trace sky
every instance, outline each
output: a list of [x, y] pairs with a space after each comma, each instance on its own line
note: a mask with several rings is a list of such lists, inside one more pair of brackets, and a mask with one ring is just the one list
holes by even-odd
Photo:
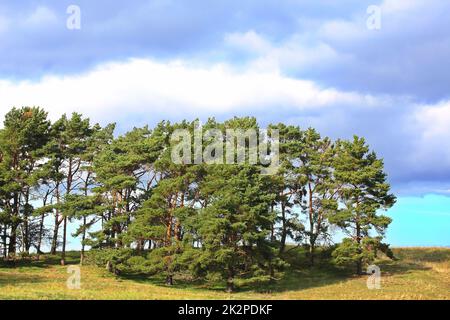
[[[174, 120], [215, 117], [221, 120], [234, 116], [255, 116], [262, 125], [280, 121], [306, 128], [310, 126], [333, 138], [349, 138], [356, 134], [364, 137], [383, 160], [393, 191], [398, 197], [397, 204], [387, 212], [394, 220], [387, 234], [387, 241], [396, 246], [450, 246], [450, 18], [450, 2], [439, 0], [343, 0], [337, 1], [279, 0], [153, 0], [149, 1], [33, 0], [12, 1], [0, 0], [0, 118], [13, 106], [40, 106], [49, 111], [50, 118], [55, 119], [65, 113], [80, 112], [99, 123], [117, 122], [119, 133], [144, 124], [152, 125], [164, 119]], [[75, 16], [70, 5], [76, 5], [81, 15]], [[80, 21], [79, 30], [70, 22]], [[374, 15], [373, 5], [380, 15]]]

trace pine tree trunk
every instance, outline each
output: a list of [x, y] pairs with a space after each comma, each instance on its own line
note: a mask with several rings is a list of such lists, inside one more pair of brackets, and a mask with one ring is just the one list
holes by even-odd
[[170, 274], [166, 276], [166, 285], [171, 286], [173, 285], [173, 275]]
[[309, 238], [310, 246], [309, 250], [310, 258], [310, 265], [313, 266], [314, 264], [315, 244], [314, 223], [314, 214], [313, 201], [313, 197], [312, 188], [310, 183], [308, 183], [309, 197], [309, 217], [310, 231]]
[[106, 269], [107, 271], [112, 273], [114, 271], [113, 268], [113, 267], [110, 261], [108, 260], [106, 264]]
[[66, 242], [67, 224], [67, 217], [64, 217], [63, 228], [63, 239], [62, 248], [61, 261], [61, 265], [63, 266], [65, 265], [66, 249]]
[[28, 218], [29, 217], [25, 216], [23, 222], [23, 250], [28, 253], [29, 251], [30, 246], [29, 241], [29, 223]]
[[358, 275], [362, 275], [363, 274], [362, 271], [362, 263], [361, 259], [358, 259], [357, 263], [356, 264], [356, 272]]
[[3, 230], [3, 235], [2, 239], [3, 243], [3, 257], [6, 261], [8, 253], [7, 244], [7, 226], [5, 223]]
[[[39, 235], [37, 247], [37, 260], [39, 260], [42, 253], [41, 249], [43, 233], [44, 229], [45, 213], [42, 213], [40, 221], [39, 230]], [[47, 191], [47, 192], [43, 199], [43, 207], [45, 207], [46, 206], [49, 193], [49, 191]]]
[[[361, 254], [361, 250], [360, 246], [361, 240], [361, 230], [360, 226], [358, 222], [356, 222], [356, 238], [358, 246], [358, 254]], [[362, 259], [360, 258], [358, 258], [356, 264], [356, 272], [358, 275], [362, 275]]]
[[[56, 255], [59, 230], [60, 221], [59, 220], [59, 209], [57, 209], [55, 213], [55, 224], [53, 234], [51, 249], [50, 253], [53, 255]], [[56, 191], [56, 199], [58, 205], [60, 200], [59, 187], [59, 182], [58, 182], [55, 189]]]
[[11, 227], [10, 239], [8, 249], [8, 255], [10, 258], [14, 256], [15, 256], [16, 250], [16, 238], [17, 226], [14, 222], [13, 225]]
[[[65, 264], [66, 251], [67, 231], [67, 216], [64, 216], [63, 227], [63, 239], [62, 248], [61, 261], [61, 265], [64, 266]], [[71, 193], [73, 174], [73, 170], [72, 166], [73, 164], [73, 160], [71, 157], [69, 160], [69, 168], [67, 177], [66, 194], [67, 195]]]
[[232, 265], [229, 265], [228, 268], [228, 274], [226, 287], [226, 291], [229, 293], [231, 293], [235, 291], [234, 278], [235, 274], [234, 269]]
[[[85, 256], [85, 242], [86, 236], [87, 220], [86, 216], [83, 216], [83, 228], [81, 245], [80, 264], [81, 265], [83, 265]], [[86, 178], [84, 188], [84, 193], [85, 197], [88, 197], [88, 191], [90, 178], [92, 173], [89, 171]]]
[[50, 253], [53, 255], [56, 255], [57, 245], [57, 240], [59, 231], [59, 227], [58, 214], [56, 214], [55, 219], [55, 224], [53, 233], [52, 242]]
[[24, 232], [23, 241], [24, 247], [24, 251], [29, 254], [29, 250], [31, 246], [30, 236], [28, 211], [29, 199], [29, 192], [28, 188], [25, 194], [25, 201], [24, 214], [23, 221], [24, 227], [23, 225]]
[[83, 229], [81, 245], [80, 266], [81, 265], [83, 265], [85, 253], [85, 248], [86, 230], [86, 218], [84, 215], [83, 220]]
[[274, 283], [275, 281], [275, 272], [274, 267], [272, 263], [272, 258], [269, 262], [269, 271], [270, 279], [270, 283]]
[[45, 215], [44, 212], [41, 216], [41, 218], [39, 228], [39, 235], [37, 247], [37, 260], [41, 259], [40, 258], [40, 254], [42, 254], [41, 250], [42, 238], [43, 234], [43, 230], [44, 224]]
[[312, 243], [311, 241], [309, 250], [310, 258], [310, 265], [313, 266], [314, 266], [315, 260], [315, 245], [313, 241]]
[[285, 250], [285, 246], [287, 234], [286, 217], [285, 203], [283, 201], [281, 210], [282, 212], [282, 230], [280, 242], [280, 246], [279, 253], [282, 254], [283, 254]]
[[[18, 225], [16, 222], [12, 222], [10, 235], [10, 239], [8, 249], [8, 255], [10, 258], [15, 256], [16, 252], [17, 236], [17, 229]], [[18, 197], [17, 193], [14, 195], [13, 204], [14, 211], [13, 215], [18, 217], [19, 209]]]
[[[275, 223], [274, 221], [271, 225], [271, 237], [270, 235], [271, 242], [275, 242]], [[274, 204], [272, 204], [271, 207], [271, 212], [273, 215], [274, 211]]]

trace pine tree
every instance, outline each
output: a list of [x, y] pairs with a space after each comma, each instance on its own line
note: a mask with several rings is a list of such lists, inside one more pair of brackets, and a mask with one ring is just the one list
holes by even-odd
[[244, 278], [248, 281], [270, 280], [270, 268], [275, 266], [268, 264], [275, 261], [274, 252], [271, 248], [270, 242], [270, 234], [274, 218], [269, 209], [274, 196], [267, 188], [257, 167], [248, 165], [218, 165], [213, 167], [208, 167], [208, 174], [201, 188], [206, 191], [210, 202], [208, 206], [200, 211], [198, 218], [198, 235], [202, 244], [195, 262], [200, 270], [213, 279], [217, 277], [226, 280], [227, 291], [234, 291], [236, 279]]
[[301, 145], [298, 154], [299, 166], [296, 171], [299, 175], [299, 180], [302, 187], [301, 196], [302, 194], [302, 208], [307, 217], [308, 227], [305, 233], [308, 239], [310, 260], [311, 267], [314, 264], [315, 250], [318, 240], [329, 240], [327, 215], [337, 210], [337, 186], [333, 177], [332, 161], [334, 157], [334, 148], [331, 142], [328, 138], [322, 138], [316, 130], [310, 128], [304, 132]]
[[197, 121], [189, 123], [185, 122], [172, 125], [165, 123], [160, 124], [154, 131], [151, 138], [154, 150], [159, 150], [158, 155], [154, 160], [153, 167], [154, 172], [158, 177], [157, 183], [149, 191], [149, 197], [136, 213], [136, 219], [131, 225], [127, 235], [129, 239], [137, 243], [137, 249], [141, 252], [146, 241], [155, 245], [147, 256], [152, 272], [160, 271], [166, 273], [166, 285], [172, 285], [174, 273], [184, 267], [180, 259], [183, 253], [184, 222], [195, 213], [191, 199], [193, 183], [199, 183], [199, 175], [201, 171], [201, 166], [190, 164], [180, 164], [174, 163], [171, 157], [173, 149], [165, 147], [175, 143], [171, 140], [171, 134], [178, 129], [184, 129], [193, 134]]
[[[51, 242], [50, 253], [55, 254], [58, 247], [62, 245], [61, 263], [65, 264], [68, 223], [73, 222], [81, 223], [72, 236], [81, 238], [81, 263], [85, 262], [86, 246], [93, 248], [89, 256], [116, 273], [143, 273], [151, 275], [164, 275], [166, 284], [171, 286], [177, 273], [190, 271], [197, 279], [225, 282], [227, 291], [233, 291], [237, 286], [276, 279], [287, 263], [282, 260], [288, 258], [287, 244], [292, 240], [309, 246], [311, 266], [314, 262], [316, 247], [328, 241], [332, 224], [339, 227], [348, 235], [332, 254], [337, 264], [355, 263], [358, 274], [362, 272], [363, 264], [373, 261], [379, 249], [389, 254], [388, 245], [381, 242], [391, 219], [378, 213], [393, 206], [396, 199], [391, 193], [382, 162], [361, 138], [356, 137], [351, 141], [339, 140], [334, 143], [311, 128], [304, 131], [298, 127], [281, 124], [271, 125], [269, 131], [279, 130], [280, 167], [266, 176], [268, 165], [254, 162], [264, 151], [257, 121], [252, 117], [234, 118], [221, 123], [212, 118], [202, 125], [198, 121], [173, 123], [162, 121], [152, 131], [148, 127], [136, 128], [118, 137], [113, 137], [114, 125], [102, 127], [75, 113], [69, 118], [65, 115], [52, 124], [47, 118], [47, 113], [39, 108], [12, 108], [5, 118], [4, 127], [0, 130], [0, 255], [7, 259], [29, 254], [35, 248], [39, 259], [47, 242]], [[194, 138], [180, 145], [174, 134], [181, 129]], [[275, 154], [276, 143], [268, 138], [269, 153]], [[187, 156], [180, 162], [173, 160], [177, 152]], [[53, 215], [54, 224], [48, 223], [47, 217]], [[306, 228], [302, 223], [306, 216]]]
[[371, 232], [375, 231], [382, 236], [390, 223], [391, 219], [378, 213], [380, 209], [389, 209], [395, 202], [395, 196], [389, 193], [390, 187], [387, 182], [382, 160], [377, 158], [376, 154], [370, 151], [364, 139], [355, 136], [352, 142], [343, 140], [337, 142], [337, 155], [334, 162], [334, 176], [340, 187], [339, 193], [341, 201], [340, 209], [333, 215], [329, 217], [330, 221], [340, 227], [348, 236], [334, 253], [336, 263], [355, 262], [357, 274], [361, 274], [363, 263], [372, 261], [377, 248], [382, 247], [380, 243], [381, 237], [375, 237]]
[[82, 115], [74, 112], [70, 118], [64, 115], [52, 125], [51, 132], [51, 139], [46, 148], [46, 152], [49, 159], [46, 168], [48, 175], [48, 180], [52, 181], [54, 193], [53, 198], [56, 200], [52, 203], [55, 213], [55, 217], [53, 237], [51, 248], [51, 253], [56, 255], [56, 251], [58, 242], [59, 228], [62, 224], [63, 229], [61, 259], [61, 264], [65, 265], [65, 257], [67, 237], [67, 229], [68, 221], [72, 218], [63, 210], [66, 197], [70, 199], [70, 195], [76, 194], [82, 175], [83, 156], [87, 150], [89, 138], [92, 133], [89, 119], [83, 119]]
[[[19, 109], [14, 108], [5, 116], [4, 127], [0, 132], [0, 173], [2, 201], [1, 205], [3, 212], [4, 228], [3, 243], [6, 244], [6, 238], [10, 238], [7, 251], [9, 256], [15, 256], [19, 239], [24, 252], [28, 253], [31, 246], [30, 227], [30, 221], [34, 209], [31, 203], [31, 192], [38, 182], [38, 173], [41, 166], [40, 161], [42, 157], [42, 147], [46, 144], [48, 137], [49, 123], [46, 112], [40, 108], [23, 107]], [[17, 233], [20, 227], [21, 233]], [[7, 229], [9, 229], [9, 235], [7, 235]]]
[[[235, 290], [236, 280], [247, 283], [270, 280], [275, 270], [283, 266], [276, 256], [276, 248], [270, 240], [271, 231], [276, 217], [270, 209], [276, 195], [271, 189], [272, 184], [269, 177], [261, 175], [261, 167], [249, 163], [249, 153], [246, 153], [245, 163], [232, 164], [212, 164], [205, 167], [206, 174], [199, 187], [202, 198], [207, 200], [207, 205], [200, 209], [196, 222], [198, 240], [201, 244], [200, 248], [193, 254], [194, 260], [191, 269], [195, 270], [198, 275], [205, 275], [210, 279], [221, 279], [226, 281], [227, 292]], [[227, 129], [240, 129], [244, 131], [250, 129], [259, 130], [255, 118], [234, 118], [227, 121], [219, 128], [225, 136]], [[245, 146], [249, 152], [251, 147], [249, 139], [245, 139]], [[224, 142], [229, 137], [223, 136]], [[232, 156], [237, 157], [236, 153]]]
[[289, 238], [297, 242], [302, 240], [304, 232], [304, 226], [299, 217], [299, 213], [301, 210], [300, 205], [303, 195], [303, 186], [301, 183], [298, 168], [300, 163], [299, 156], [302, 147], [303, 133], [299, 127], [291, 126], [287, 126], [284, 124], [280, 123], [275, 125], [270, 125], [270, 131], [275, 129], [279, 131], [280, 147], [280, 167], [277, 173], [271, 177], [272, 183], [272, 188], [276, 193], [276, 197], [271, 209], [278, 213], [276, 220], [273, 226], [271, 237], [273, 242], [279, 236], [279, 254], [285, 253], [286, 243]]
[[99, 186], [94, 189], [101, 199], [103, 210], [101, 214], [102, 229], [94, 235], [98, 247], [123, 248], [125, 243], [123, 237], [135, 214], [145, 196], [145, 178], [151, 175], [152, 167], [148, 164], [152, 163], [155, 155], [152, 142], [150, 138], [151, 132], [147, 127], [142, 128], [136, 128], [122, 136], [114, 140], [94, 158], [94, 169]]
[[85, 249], [87, 238], [87, 231], [100, 220], [96, 211], [101, 207], [101, 199], [92, 191], [98, 184], [96, 180], [93, 163], [95, 157], [110, 144], [113, 139], [114, 124], [107, 125], [105, 128], [101, 128], [97, 123], [90, 130], [89, 134], [86, 138], [86, 146], [80, 156], [82, 163], [80, 170], [81, 171], [79, 184], [77, 188], [77, 193], [72, 195], [67, 195], [63, 208], [63, 210], [67, 216], [82, 220], [82, 223], [72, 236], [76, 237], [81, 235], [81, 243], [80, 264], [83, 264], [85, 256]]

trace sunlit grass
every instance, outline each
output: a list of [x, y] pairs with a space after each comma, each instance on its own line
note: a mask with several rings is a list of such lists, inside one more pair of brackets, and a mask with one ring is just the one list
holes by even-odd
[[[225, 293], [220, 286], [213, 289], [202, 284], [193, 284], [178, 280], [173, 288], [165, 286], [160, 279], [139, 277], [119, 278], [98, 267], [92, 266], [81, 266], [81, 290], [68, 289], [66, 283], [68, 278], [67, 267], [58, 266], [58, 257], [46, 257], [41, 261], [27, 261], [17, 262], [16, 266], [0, 266], [0, 299], [450, 299], [450, 249], [440, 248], [399, 248], [393, 250], [398, 260], [393, 261], [384, 259], [376, 262], [382, 271], [381, 290], [369, 290], [366, 285], [367, 276], [352, 276], [348, 271], [325, 266], [310, 269], [306, 266], [299, 266], [288, 271], [285, 276], [273, 285], [248, 288], [242, 288], [239, 292], [232, 294]], [[77, 264], [78, 254], [74, 252], [69, 254], [69, 264]]]

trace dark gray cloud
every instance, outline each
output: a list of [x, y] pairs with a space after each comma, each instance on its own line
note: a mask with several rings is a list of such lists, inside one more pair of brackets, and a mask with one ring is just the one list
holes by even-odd
[[[82, 15], [82, 30], [72, 31], [66, 29], [66, 8], [72, 1], [46, 1], [24, 0], [0, 3], [0, 98], [2, 113], [9, 107], [34, 98], [37, 103], [47, 103], [53, 114], [78, 110], [91, 112], [90, 99], [101, 110], [107, 110], [111, 104], [115, 111], [125, 108], [129, 113], [111, 112], [102, 116], [100, 111], [92, 116], [98, 121], [117, 121], [121, 131], [143, 123], [155, 123], [160, 120], [217, 116], [220, 120], [236, 115], [254, 115], [264, 124], [280, 121], [313, 127], [334, 138], [349, 138], [354, 134], [364, 136], [385, 162], [394, 189], [401, 194], [448, 193], [450, 189], [450, 93], [450, 20], [447, 16], [450, 11], [449, 1], [403, 1], [387, 0], [382, 3], [382, 29], [374, 31], [366, 28], [366, 8], [374, 2], [369, 0], [319, 1], [238, 0], [216, 1], [197, 0], [181, 1], [170, 0], [136, 1], [78, 0]], [[126, 61], [132, 57], [149, 58], [163, 66], [176, 58], [198, 66], [199, 74], [210, 73], [211, 64], [223, 63], [244, 73], [250, 70], [278, 73], [286, 79], [309, 79], [321, 90], [333, 88], [342, 93], [373, 99], [373, 104], [361, 98], [360, 103], [337, 99], [323, 106], [301, 108], [284, 97], [282, 89], [276, 92], [268, 103], [247, 103], [243, 108], [209, 108], [194, 106], [200, 98], [192, 98], [179, 92], [167, 97], [167, 92], [126, 100], [132, 96], [122, 92], [121, 86], [140, 87], [139, 83], [125, 76], [110, 94], [101, 88], [101, 84], [94, 82], [90, 91], [67, 87], [55, 94], [90, 95], [76, 105], [54, 97], [41, 97], [35, 88], [19, 85], [24, 80], [46, 83], [42, 88], [51, 93], [49, 81], [41, 78], [53, 74], [70, 77], [84, 74], [109, 61]], [[113, 100], [129, 102], [134, 106], [119, 106]], [[199, 81], [204, 78], [198, 77], [187, 82]], [[160, 95], [167, 100], [154, 101]], [[297, 98], [290, 88], [288, 93]], [[268, 90], [263, 88], [259, 92], [263, 94]], [[232, 86], [231, 81], [222, 84]], [[147, 90], [143, 86], [139, 94]]]
[[[125, 59], [131, 57], [151, 57], [161, 59], [186, 58], [215, 61], [222, 59], [237, 65], [249, 58], [239, 52], [234, 52], [222, 47], [225, 35], [236, 32], [244, 33], [252, 30], [271, 43], [274, 48], [285, 49], [291, 53], [278, 57], [284, 73], [300, 78], [313, 80], [322, 85], [335, 87], [341, 90], [352, 90], [377, 94], [410, 95], [425, 102], [433, 102], [449, 97], [447, 85], [450, 81], [449, 65], [450, 47], [450, 19], [446, 16], [450, 10], [450, 3], [438, 0], [426, 1], [402, 1], [388, 0], [383, 2], [381, 30], [374, 31], [366, 29], [367, 7], [374, 2], [367, 0], [325, 1], [302, 1], [250, 0], [244, 1], [166, 0], [113, 2], [104, 0], [95, 1], [83, 0], [77, 1], [82, 13], [82, 29], [78, 31], [66, 30], [66, 8], [72, 1], [43, 1], [26, 0], [0, 4], [0, 78], [35, 78], [50, 73], [64, 74], [86, 70], [101, 62]], [[306, 51], [319, 57], [314, 63], [305, 64], [302, 58]], [[334, 54], [320, 54], [325, 48]], [[303, 61], [296, 65], [296, 60]]]
[[[129, 57], [144, 57], [149, 56], [161, 58], [186, 57], [211, 51], [222, 41], [225, 33], [254, 29], [275, 39], [296, 31], [298, 27], [298, 19], [303, 16], [318, 15], [323, 18], [348, 17], [359, 1], [343, 1], [338, 5], [323, 1], [319, 1], [312, 5], [310, 1], [298, 1], [254, 0], [240, 1], [236, 0], [218, 1], [193, 0], [187, 1], [158, 0], [148, 1], [131, 0], [124, 2], [101, 0], [96, 1], [84, 0], [76, 1], [82, 12], [82, 29], [78, 31], [70, 31], [66, 29], [66, 9], [74, 1], [44, 1], [24, 0], [19, 2], [12, 1], [0, 5], [0, 76], [12, 78], [37, 77], [48, 72], [57, 73], [75, 72], [86, 69], [102, 61], [123, 59]], [[43, 19], [34, 23], [27, 21], [40, 8], [45, 8], [54, 15], [54, 19]]]

